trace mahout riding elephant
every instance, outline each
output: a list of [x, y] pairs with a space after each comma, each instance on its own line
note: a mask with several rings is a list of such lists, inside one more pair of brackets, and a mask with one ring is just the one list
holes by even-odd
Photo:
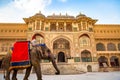
[[47, 59], [51, 61], [53, 65], [53, 66], [56, 70], [57, 71], [56, 74], [60, 74], [59, 68], [58, 70], [54, 57], [53, 56], [53, 55], [49, 49], [45, 46], [36, 46], [38, 47], [33, 47], [30, 51], [30, 56], [31, 66], [26, 68], [17, 68], [9, 69], [10, 67], [11, 54], [9, 53], [3, 58], [2, 62], [2, 66], [6, 72], [4, 73], [6, 73], [5, 76], [5, 80], [10, 80], [10, 72], [13, 70], [12, 80], [17, 80], [17, 76], [16, 78], [18, 70], [22, 69], [26, 69], [26, 72], [23, 80], [28, 80], [28, 76], [29, 77], [32, 66], [33, 66], [34, 69], [37, 76], [37, 80], [42, 80], [42, 76], [40, 63], [41, 59]]

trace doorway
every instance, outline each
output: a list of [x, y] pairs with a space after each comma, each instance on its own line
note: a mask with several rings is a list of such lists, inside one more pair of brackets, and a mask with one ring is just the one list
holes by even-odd
[[59, 52], [58, 55], [58, 62], [65, 62], [65, 56], [64, 52]]
[[91, 65], [88, 65], [87, 67], [87, 71], [90, 72], [92, 72], [92, 68]]

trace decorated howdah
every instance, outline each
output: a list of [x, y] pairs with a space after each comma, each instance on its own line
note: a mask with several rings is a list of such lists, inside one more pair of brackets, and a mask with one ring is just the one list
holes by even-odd
[[18, 41], [20, 42], [15, 42], [14, 47], [13, 45], [12, 56], [10, 64], [11, 65], [10, 69], [15, 68], [23, 68], [31, 66], [30, 65], [30, 54], [29, 56], [30, 48], [30, 42], [28, 41]]

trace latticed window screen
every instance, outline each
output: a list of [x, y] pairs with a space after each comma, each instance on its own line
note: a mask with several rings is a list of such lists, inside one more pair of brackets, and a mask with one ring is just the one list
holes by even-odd
[[56, 24], [54, 23], [53, 22], [50, 26], [50, 31], [56, 31], [57, 27], [56, 29]]
[[89, 37], [85, 36], [83, 36], [79, 39], [80, 45], [80, 47], [89, 46], [90, 46], [90, 41]]
[[80, 57], [74, 57], [74, 62], [80, 62]]
[[97, 51], [105, 51], [105, 47], [103, 43], [99, 43], [95, 45], [97, 46], [96, 47]]
[[89, 51], [85, 50], [81, 53], [81, 56], [82, 62], [91, 62], [92, 60], [91, 53]]
[[111, 43], [108, 43], [107, 46], [107, 50], [110, 51], [116, 51], [116, 47], [115, 44]]
[[66, 39], [60, 38], [61, 39], [56, 39], [58, 40], [54, 41], [53, 48], [56, 49], [70, 49], [70, 44]]

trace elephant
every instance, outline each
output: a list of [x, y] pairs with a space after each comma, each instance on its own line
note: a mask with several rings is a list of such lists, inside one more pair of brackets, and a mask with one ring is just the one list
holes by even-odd
[[31, 64], [30, 67], [24, 68], [14, 68], [10, 70], [9, 67], [10, 69], [10, 64], [11, 56], [13, 56], [9, 53], [3, 58], [2, 62], [2, 66], [6, 72], [4, 73], [6, 73], [5, 76], [5, 80], [10, 80], [10, 73], [13, 69], [12, 80], [17, 80], [17, 76], [16, 78], [18, 70], [22, 69], [26, 69], [26, 72], [23, 80], [28, 80], [28, 76], [29, 77], [32, 66], [33, 66], [34, 69], [37, 76], [37, 80], [42, 80], [42, 76], [40, 62], [42, 59], [47, 59], [51, 61], [53, 66], [56, 70], [57, 71], [56, 74], [60, 74], [60, 72], [58, 68], [53, 55], [50, 50], [47, 46], [35, 46], [37, 47], [33, 47], [30, 51], [30, 60]]

